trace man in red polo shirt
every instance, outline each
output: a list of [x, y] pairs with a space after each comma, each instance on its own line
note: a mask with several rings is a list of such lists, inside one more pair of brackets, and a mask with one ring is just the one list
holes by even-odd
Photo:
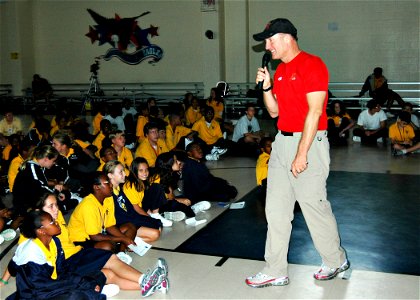
[[294, 203], [298, 200], [316, 248], [322, 258], [323, 263], [320, 269], [313, 274], [316, 280], [329, 280], [350, 267], [340, 241], [336, 221], [331, 209], [330, 203], [327, 199], [326, 182], [329, 172], [329, 143], [327, 137], [327, 118], [326, 111], [328, 84], [328, 70], [320, 58], [300, 50], [297, 41], [297, 30], [289, 20], [280, 18], [269, 22], [263, 32], [253, 36], [256, 41], [265, 41], [265, 49], [271, 53], [273, 59], [279, 59], [283, 62], [278, 67], [272, 81], [267, 67], [259, 68], [256, 77], [256, 83], [263, 81], [262, 89], [265, 105], [271, 117], [278, 117], [277, 127], [279, 131], [273, 144], [269, 164], [266, 203], [266, 215], [268, 226], [265, 254], [266, 266], [261, 272], [246, 279], [246, 284], [252, 287], [262, 287], [276, 285], [285, 285], [289, 284], [287, 255], [292, 226]]

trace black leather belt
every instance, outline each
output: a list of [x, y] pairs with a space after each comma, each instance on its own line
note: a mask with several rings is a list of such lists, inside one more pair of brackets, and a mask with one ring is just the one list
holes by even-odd
[[280, 131], [281, 134], [285, 136], [293, 136], [294, 132], [292, 132]]

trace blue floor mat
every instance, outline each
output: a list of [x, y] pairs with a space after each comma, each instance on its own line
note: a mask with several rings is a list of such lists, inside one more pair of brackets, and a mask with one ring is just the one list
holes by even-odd
[[[354, 269], [416, 275], [420, 275], [420, 249], [419, 245], [420, 231], [420, 199], [419, 194], [420, 176], [342, 172], [335, 171], [330, 173], [327, 185], [329, 199], [336, 217], [343, 246]], [[263, 260], [267, 227], [264, 210], [264, 202], [259, 198], [260, 193], [259, 189], [254, 189], [241, 200], [247, 202], [243, 210], [228, 210], [182, 244], [176, 250], [182, 252], [250, 259]], [[310, 265], [319, 265], [321, 260], [313, 245], [307, 226], [301, 213], [297, 207], [295, 214], [288, 258], [290, 263]]]

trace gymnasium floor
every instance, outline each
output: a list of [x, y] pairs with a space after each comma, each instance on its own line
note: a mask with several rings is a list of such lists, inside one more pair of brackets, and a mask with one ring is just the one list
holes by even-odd
[[[320, 265], [291, 264], [289, 268], [290, 285], [282, 287], [271, 287], [260, 289], [255, 289], [245, 286], [244, 278], [260, 271], [265, 263], [260, 260], [234, 258], [196, 254], [182, 253], [176, 249], [226, 210], [214, 203], [208, 212], [199, 214], [197, 218], [206, 218], [209, 222], [196, 228], [187, 226], [182, 222], [177, 223], [171, 228], [164, 228], [161, 239], [153, 244], [152, 248], [143, 258], [131, 253], [133, 260], [132, 265], [143, 271], [153, 266], [158, 257], [165, 257], [169, 266], [170, 291], [166, 296], [157, 291], [151, 298], [158, 299], [419, 299], [420, 276], [361, 270], [353, 267], [349, 279], [338, 278], [324, 282], [315, 281], [311, 275]], [[376, 147], [365, 147], [351, 141], [348, 147], [331, 149], [331, 171], [405, 175], [414, 175], [419, 185], [420, 159], [419, 154], [408, 157], [392, 157], [388, 148], [380, 144]], [[255, 187], [255, 160], [248, 158], [225, 157], [218, 161], [207, 163], [213, 174], [226, 179], [236, 186], [239, 192], [238, 201]], [[141, 299], [140, 292], [122, 291], [112, 299]], [[0, 289], [0, 298], [3, 299], [13, 291], [15, 282], [11, 279], [9, 285]], [[13, 252], [9, 251], [0, 262], [0, 270], [3, 271]], [[417, 232], [417, 250], [419, 239], [419, 229], [418, 222], [412, 225]], [[417, 207], [412, 213], [419, 216], [419, 197], [416, 197]], [[4, 242], [0, 247], [0, 251], [4, 250], [8, 245]], [[219, 228], [220, 235], [224, 234], [225, 228]], [[354, 192], [362, 187], [354, 185]], [[396, 194], [395, 201], [403, 201]], [[241, 248], [241, 240], [236, 242]], [[412, 263], [418, 266], [419, 261]]]

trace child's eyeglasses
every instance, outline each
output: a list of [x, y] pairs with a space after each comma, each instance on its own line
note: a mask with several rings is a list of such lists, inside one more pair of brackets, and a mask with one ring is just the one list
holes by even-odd
[[51, 225], [55, 224], [53, 225], [58, 225], [58, 222], [55, 220], [52, 221], [45, 226], [43, 225], [40, 226], [40, 228], [45, 228], [47, 226]]

